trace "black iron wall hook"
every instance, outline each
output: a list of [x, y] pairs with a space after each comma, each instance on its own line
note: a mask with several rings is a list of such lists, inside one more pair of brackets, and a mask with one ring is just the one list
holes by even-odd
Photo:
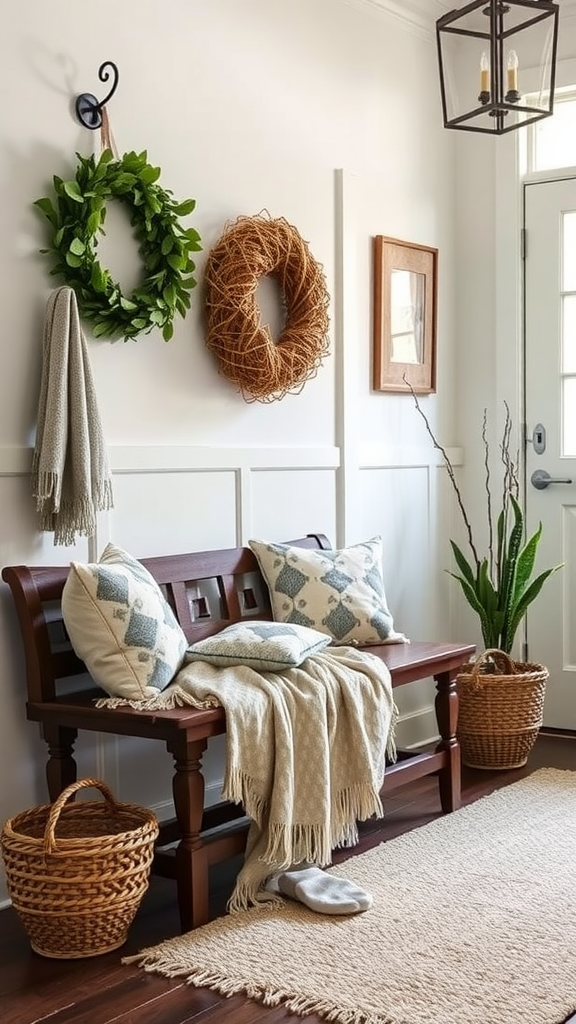
[[87, 128], [94, 130], [100, 127], [102, 123], [102, 110], [112, 97], [117, 87], [119, 79], [118, 67], [112, 61], [106, 61], [99, 67], [98, 76], [101, 82], [107, 82], [110, 77], [110, 72], [106, 69], [111, 68], [114, 78], [112, 86], [107, 96], [101, 102], [93, 95], [89, 93], [80, 94], [76, 100], [75, 108], [78, 119]]

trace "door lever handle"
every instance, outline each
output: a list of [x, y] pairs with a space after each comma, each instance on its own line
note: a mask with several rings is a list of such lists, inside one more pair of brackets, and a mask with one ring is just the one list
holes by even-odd
[[540, 490], [546, 489], [551, 484], [572, 484], [572, 479], [566, 478], [552, 478], [546, 470], [538, 469], [533, 472], [530, 479], [531, 484], [537, 489]]

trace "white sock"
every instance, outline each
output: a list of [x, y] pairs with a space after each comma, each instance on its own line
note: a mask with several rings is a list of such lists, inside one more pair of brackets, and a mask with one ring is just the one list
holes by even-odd
[[303, 865], [296, 866], [276, 876], [275, 880], [278, 890], [283, 894], [304, 904], [315, 912], [334, 915], [353, 914], [369, 910], [373, 901], [371, 895], [348, 880], [329, 875], [316, 866]]

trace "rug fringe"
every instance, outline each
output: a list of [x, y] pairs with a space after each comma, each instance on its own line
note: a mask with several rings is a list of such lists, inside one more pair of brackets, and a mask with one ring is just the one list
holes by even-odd
[[339, 1008], [325, 1000], [319, 1000], [261, 983], [250, 981], [233, 980], [215, 972], [199, 968], [191, 971], [188, 965], [179, 958], [177, 949], [172, 949], [169, 956], [160, 950], [145, 950], [140, 953], [122, 958], [122, 963], [129, 965], [135, 964], [149, 973], [159, 973], [168, 978], [185, 977], [186, 983], [198, 987], [206, 987], [227, 997], [240, 994], [257, 1001], [266, 1006], [275, 1007], [281, 1006], [299, 1016], [305, 1016], [315, 1013], [336, 1024], [398, 1024], [397, 1018], [379, 1015], [367, 1014], [359, 1010]]

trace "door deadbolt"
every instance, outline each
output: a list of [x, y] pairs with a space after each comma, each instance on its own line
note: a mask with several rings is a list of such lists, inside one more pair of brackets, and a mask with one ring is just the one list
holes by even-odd
[[543, 454], [546, 449], [546, 429], [542, 423], [538, 423], [533, 430], [532, 438], [529, 438], [533, 444], [534, 452], [537, 454]]

